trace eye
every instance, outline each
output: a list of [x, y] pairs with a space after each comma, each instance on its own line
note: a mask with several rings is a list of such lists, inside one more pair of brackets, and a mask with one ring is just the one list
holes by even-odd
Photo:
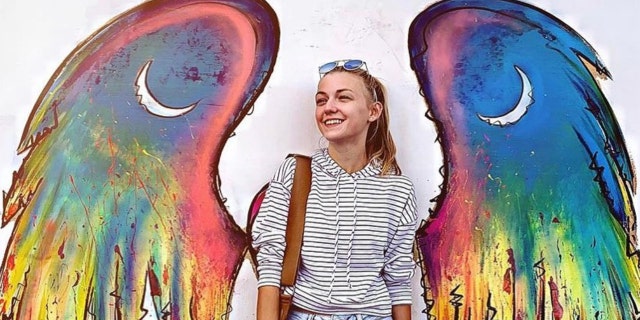
[[338, 98], [339, 100], [344, 101], [348, 101], [352, 100], [351, 96], [345, 95], [340, 95]]
[[316, 106], [322, 106], [326, 104], [327, 100], [326, 98], [317, 98], [316, 101]]

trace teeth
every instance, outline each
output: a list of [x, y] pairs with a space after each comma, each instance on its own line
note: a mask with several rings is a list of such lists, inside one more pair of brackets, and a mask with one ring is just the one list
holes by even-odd
[[338, 119], [333, 119], [325, 121], [326, 126], [327, 125], [331, 125], [338, 124], [342, 123], [342, 120]]

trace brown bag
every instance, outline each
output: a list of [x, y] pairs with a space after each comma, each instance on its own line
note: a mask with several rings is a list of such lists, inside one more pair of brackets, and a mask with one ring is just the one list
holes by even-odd
[[286, 320], [291, 306], [292, 296], [284, 293], [281, 288], [294, 285], [299, 265], [304, 227], [307, 200], [310, 189], [311, 181], [311, 160], [308, 156], [294, 155], [296, 159], [296, 166], [291, 194], [286, 231], [286, 243], [283, 261], [283, 266], [281, 278], [280, 311], [280, 320]]
[[[283, 261], [283, 267], [281, 277], [280, 312], [279, 319], [286, 320], [291, 306], [292, 296], [283, 293], [282, 288], [286, 286], [292, 286], [294, 285], [300, 260], [300, 254], [302, 243], [307, 200], [310, 189], [311, 179], [311, 161], [310, 157], [301, 155], [291, 154], [287, 157], [296, 157], [296, 166], [292, 188], [285, 238], [286, 243]], [[261, 189], [254, 198], [251, 204], [248, 217], [247, 234], [251, 234], [252, 227], [265, 195], [269, 184], [267, 183]], [[254, 248], [250, 244], [249, 251], [254, 266], [257, 266], [257, 253]], [[249, 235], [249, 241], [252, 239]]]

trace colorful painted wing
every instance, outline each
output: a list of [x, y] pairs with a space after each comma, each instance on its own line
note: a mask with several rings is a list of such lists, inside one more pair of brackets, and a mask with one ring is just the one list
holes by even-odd
[[150, 292], [157, 317], [218, 319], [228, 311], [230, 293], [237, 271], [246, 251], [246, 236], [226, 211], [219, 194], [217, 166], [224, 143], [262, 90], [273, 67], [278, 48], [279, 28], [275, 12], [262, 0], [149, 1], [117, 17], [78, 46], [59, 67], [38, 100], [27, 124], [19, 150], [27, 154], [4, 200], [4, 225], [14, 219], [15, 225], [2, 266], [0, 306], [4, 318], [19, 319], [70, 318], [126, 319], [141, 318], [147, 311], [141, 308], [146, 289]]
[[438, 130], [445, 161], [443, 189], [434, 214], [419, 230], [418, 235], [429, 315], [444, 319], [636, 319], [640, 313], [640, 277], [635, 237], [636, 229], [635, 213], [631, 200], [635, 179], [623, 137], [612, 110], [598, 85], [598, 77], [606, 79], [609, 75], [594, 50], [579, 34], [550, 14], [525, 3], [501, 0], [440, 1], [418, 15], [410, 26], [409, 47], [412, 64]]

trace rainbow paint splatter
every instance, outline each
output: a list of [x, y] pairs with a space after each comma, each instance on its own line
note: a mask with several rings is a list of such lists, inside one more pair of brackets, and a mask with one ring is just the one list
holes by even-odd
[[623, 138], [612, 110], [599, 87], [597, 78], [608, 78], [608, 73], [589, 44], [573, 30], [549, 14], [530, 5], [514, 1], [454, 1], [441, 1], [426, 9], [412, 23], [409, 40], [412, 64], [429, 106], [429, 115], [436, 124], [445, 160], [442, 192], [433, 215], [417, 233], [429, 317], [440, 319], [636, 319], [640, 313], [640, 276], [636, 243], [635, 213], [630, 199], [635, 180]]
[[146, 288], [151, 291], [156, 317], [216, 319], [227, 313], [231, 289], [247, 247], [245, 232], [233, 221], [222, 203], [217, 184], [217, 164], [225, 142], [262, 90], [272, 69], [278, 48], [279, 28], [275, 13], [263, 0], [151, 1], [118, 16], [78, 46], [58, 68], [37, 102], [24, 132], [19, 152], [26, 152], [26, 156], [4, 201], [3, 223], [16, 220], [2, 268], [0, 307], [4, 318], [19, 319], [69, 318], [128, 319], [143, 317], [148, 311], [141, 308]]

